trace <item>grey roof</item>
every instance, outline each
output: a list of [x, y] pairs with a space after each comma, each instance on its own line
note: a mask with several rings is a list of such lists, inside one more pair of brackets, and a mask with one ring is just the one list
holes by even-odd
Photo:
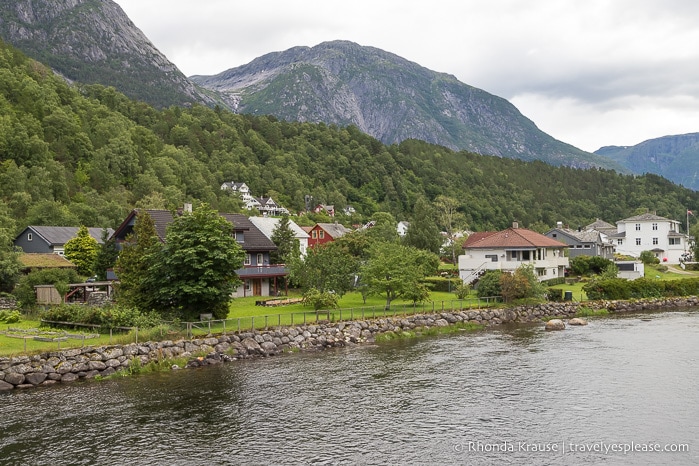
[[318, 223], [317, 225], [329, 234], [333, 238], [338, 238], [352, 231], [348, 229], [343, 225], [338, 223]]
[[252, 223], [248, 217], [242, 214], [219, 214], [233, 224], [235, 231], [244, 231], [244, 241], [241, 245], [244, 251], [262, 252], [276, 250], [277, 246], [259, 229]]
[[640, 215], [634, 216], [618, 221], [617, 223], [631, 222], [638, 221], [671, 221], [670, 219], [653, 214], [649, 213], [645, 213]]
[[[274, 232], [281, 219], [272, 217], [250, 217], [249, 220], [266, 236], [271, 239]], [[308, 239], [310, 235], [294, 222], [289, 219], [289, 226], [294, 233], [295, 237], [301, 239]]]
[[[63, 245], [70, 240], [76, 237], [80, 227], [37, 226], [28, 226], [18, 237], [23, 234], [27, 229], [31, 229], [34, 233], [43, 239], [50, 245], [58, 246]], [[103, 228], [91, 227], [93, 228], [88, 228], [88, 234], [100, 244], [102, 244], [102, 234]], [[113, 233], [113, 229], [109, 228], [107, 230], [109, 237]]]

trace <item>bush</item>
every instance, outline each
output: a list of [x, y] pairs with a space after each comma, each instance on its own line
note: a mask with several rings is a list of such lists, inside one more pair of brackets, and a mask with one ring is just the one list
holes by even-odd
[[162, 322], [160, 315], [153, 311], [144, 313], [134, 308], [115, 305], [101, 307], [72, 304], [65, 304], [52, 307], [41, 313], [41, 318], [44, 320], [99, 325], [104, 328], [129, 327], [134, 327], [145, 328], [157, 326]]
[[424, 283], [433, 291], [448, 292], [454, 291], [458, 285], [462, 283], [462, 280], [458, 278], [451, 278], [445, 277], [429, 276], [431, 277], [426, 277], [421, 281]]
[[562, 289], [550, 288], [548, 288], [545, 295], [547, 300], [550, 301], [558, 302], [562, 302], [563, 300], [564, 293]]
[[23, 307], [30, 307], [36, 305], [36, 297], [34, 285], [54, 285], [62, 295], [68, 290], [67, 284], [83, 281], [74, 269], [42, 269], [40, 270], [33, 270], [28, 274], [20, 278], [19, 282], [14, 292], [15, 297], [21, 302]]
[[479, 280], [477, 284], [477, 297], [486, 297], [501, 296], [501, 291], [500, 278], [503, 272], [499, 270], [488, 270]]
[[312, 288], [303, 293], [303, 304], [312, 306], [314, 310], [331, 309], [338, 307], [338, 298], [337, 294], [329, 292], [320, 292], [317, 288]]
[[2, 310], [0, 313], [0, 322], [6, 323], [8, 324], [17, 323], [21, 321], [21, 315], [19, 311], [15, 310]]

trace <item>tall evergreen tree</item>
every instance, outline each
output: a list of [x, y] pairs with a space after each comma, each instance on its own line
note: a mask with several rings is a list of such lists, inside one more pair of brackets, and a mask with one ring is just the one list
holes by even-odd
[[271, 239], [277, 247], [277, 250], [270, 253], [270, 261], [274, 264], [290, 264], [300, 256], [300, 243], [290, 225], [289, 215], [283, 215], [273, 232]]
[[134, 225], [133, 232], [127, 236], [116, 263], [115, 270], [119, 282], [116, 288], [117, 303], [132, 306], [141, 310], [150, 311], [152, 307], [153, 293], [147, 288], [146, 279], [155, 255], [162, 246], [156, 232], [154, 221], [146, 211], [138, 213]]
[[98, 280], [102, 281], [107, 279], [107, 270], [114, 267], [119, 255], [119, 251], [115, 239], [109, 237], [108, 229], [103, 229], [101, 237], [102, 241], [98, 248], [94, 266], [94, 272]]

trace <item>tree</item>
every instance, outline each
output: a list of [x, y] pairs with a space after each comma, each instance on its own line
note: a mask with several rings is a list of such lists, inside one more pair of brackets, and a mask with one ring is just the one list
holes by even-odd
[[442, 195], [436, 198], [435, 203], [438, 212], [438, 216], [441, 224], [445, 230], [450, 244], [450, 254], [452, 259], [452, 263], [456, 264], [456, 260], [457, 252], [460, 248], [456, 234], [458, 230], [465, 221], [463, 213], [458, 211], [458, 202], [456, 199]]
[[245, 254], [233, 235], [233, 225], [206, 204], [202, 204], [191, 213], [187, 212], [176, 218], [168, 228], [164, 246], [157, 254], [157, 258], [148, 271], [146, 282], [149, 290], [153, 291], [155, 304], [160, 311], [170, 311], [184, 319], [195, 319], [203, 312], [210, 312], [218, 319], [226, 318], [228, 314], [228, 306], [232, 296], [240, 282], [235, 271], [243, 266]]
[[128, 235], [122, 245], [122, 249], [116, 262], [115, 271], [119, 281], [116, 287], [116, 295], [118, 303], [145, 311], [150, 311], [153, 295], [147, 287], [146, 280], [150, 268], [162, 245], [156, 233], [154, 221], [147, 212], [139, 212], [136, 217], [132, 233]]
[[376, 212], [371, 218], [373, 225], [365, 232], [372, 242], [376, 241], [385, 242], [396, 242], [400, 239], [397, 230], [397, 223], [393, 215], [387, 212]]
[[477, 297], [493, 297], [502, 295], [501, 294], [500, 276], [504, 273], [500, 270], [487, 270], [479, 279], [477, 285]]
[[85, 276], [92, 275], [94, 266], [98, 251], [98, 242], [89, 233], [88, 229], [84, 226], [80, 226], [76, 237], [71, 239], [65, 243], [64, 250], [64, 254], [66, 258], [76, 265], [78, 273]]
[[404, 240], [406, 245], [432, 252], [435, 254], [439, 254], [442, 243], [442, 238], [435, 219], [434, 211], [424, 198], [420, 197], [415, 204], [413, 218], [407, 231]]
[[291, 270], [291, 277], [303, 290], [316, 289], [321, 293], [331, 291], [341, 297], [353, 287], [355, 278], [359, 268], [358, 260], [353, 256], [339, 243], [331, 242], [308, 249], [305, 259], [294, 261]]
[[[391, 302], [398, 298], [405, 297], [421, 287], [421, 280], [427, 275], [430, 262], [424, 252], [412, 247], [402, 245], [398, 243], [376, 243], [371, 247], [369, 260], [361, 269], [361, 280], [368, 288], [370, 294], [382, 295], [386, 297], [386, 309], [390, 308]], [[435, 255], [433, 264], [439, 261]], [[411, 299], [419, 295], [412, 293]]]
[[101, 236], [102, 243], [98, 247], [98, 248], [93, 269], [97, 279], [101, 281], [106, 280], [107, 276], [107, 270], [115, 266], [119, 253], [115, 238], [110, 238], [107, 229], [103, 229]]
[[295, 232], [291, 229], [290, 224], [289, 216], [284, 214], [272, 233], [271, 239], [277, 247], [277, 250], [270, 253], [270, 261], [274, 264], [288, 264], [300, 256], [300, 244], [298, 238], [296, 238]]
[[645, 250], [640, 253], [639, 258], [644, 264], [645, 265], [654, 265], [659, 264], [659, 260], [652, 251]]
[[13, 241], [14, 232], [16, 225], [8, 207], [4, 204], [0, 204], [0, 292], [11, 292], [15, 286], [19, 278], [22, 266], [19, 259], [21, 253], [13, 247]]
[[506, 302], [517, 299], [532, 298], [539, 298], [543, 296], [545, 288], [538, 280], [536, 276], [532, 265], [523, 264], [512, 273], [502, 273], [500, 276], [500, 282], [501, 294]]

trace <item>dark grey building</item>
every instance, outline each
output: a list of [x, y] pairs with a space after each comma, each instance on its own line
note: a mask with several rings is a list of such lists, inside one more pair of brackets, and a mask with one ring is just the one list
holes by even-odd
[[569, 258], [574, 258], [581, 255], [596, 256], [602, 257], [610, 260], [614, 260], [614, 245], [604, 240], [604, 235], [596, 230], [578, 231], [560, 227], [549, 230], [545, 235], [547, 237], [569, 245]]
[[[14, 246], [20, 247], [26, 253], [53, 253], [63, 255], [65, 243], [76, 237], [79, 229], [78, 227], [35, 226], [27, 226], [14, 240]], [[89, 235], [102, 245], [102, 228], [88, 228]], [[107, 228], [108, 237], [113, 234], [113, 229]]]

